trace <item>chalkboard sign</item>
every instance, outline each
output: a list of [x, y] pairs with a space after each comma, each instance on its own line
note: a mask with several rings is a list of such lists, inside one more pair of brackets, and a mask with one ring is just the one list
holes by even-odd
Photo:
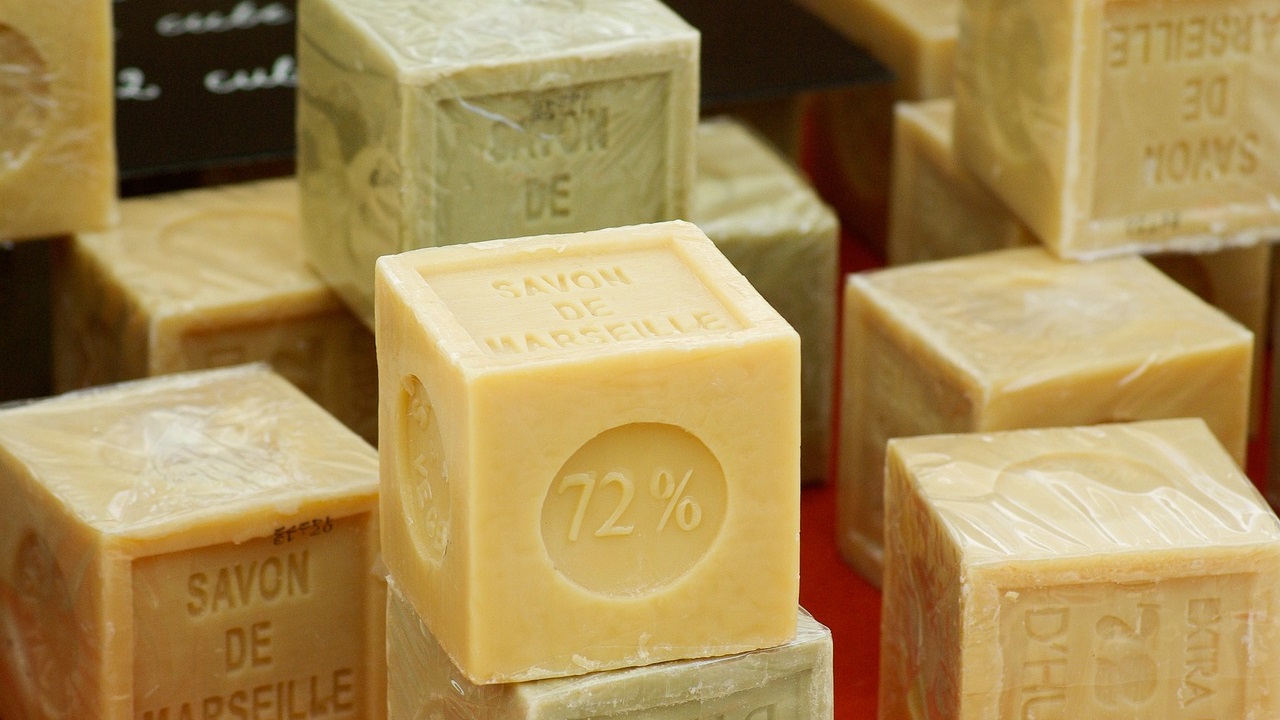
[[[125, 180], [251, 161], [292, 157], [294, 148], [296, 0], [115, 0], [117, 133], [121, 177]], [[670, 6], [703, 32], [702, 83], [704, 103], [713, 104], [851, 84], [885, 77], [884, 68], [811, 16], [785, 0], [667, 0]]]
[[124, 179], [258, 159], [286, 157], [293, 153], [294, 137], [296, 1], [289, 0], [114, 0], [116, 47], [117, 143], [121, 175]]

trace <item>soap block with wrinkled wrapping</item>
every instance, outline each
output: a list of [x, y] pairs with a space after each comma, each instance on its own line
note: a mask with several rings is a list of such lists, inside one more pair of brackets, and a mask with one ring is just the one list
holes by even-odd
[[745, 126], [726, 117], [705, 121], [698, 128], [698, 175], [690, 218], [764, 297], [799, 333], [802, 345], [802, 479], [806, 482], [823, 481], [829, 470], [834, 379], [839, 229], [835, 215], [785, 159]]
[[697, 660], [683, 660], [572, 677], [493, 685], [474, 685], [454, 665], [392, 580], [388, 589], [388, 720], [411, 720], [430, 717], [440, 720], [619, 720], [642, 717], [657, 720], [685, 720], [689, 718], [723, 718], [727, 720], [833, 720], [832, 633], [801, 608], [798, 613], [796, 637], [784, 645], [740, 654]]
[[966, 0], [961, 4], [960, 35], [956, 53], [956, 152], [960, 163], [980, 178], [1059, 256], [1077, 258], [1163, 250], [1207, 250], [1269, 241], [1280, 235], [1280, 131], [1273, 119], [1280, 108], [1280, 83], [1274, 73], [1280, 54], [1276, 0], [1191, 0], [1172, 2], [1113, 0], [1048, 3], [1037, 0]]
[[572, 2], [527, 2], [523, 0], [446, 0], [428, 3], [406, 0], [303, 0], [299, 4], [299, 166], [306, 247], [314, 266], [371, 328], [375, 258], [417, 248], [520, 236], [581, 231], [685, 217], [694, 176], [694, 144], [698, 110], [699, 34], [658, 0], [576, 0]]
[[376, 440], [377, 390], [376, 357], [372, 334], [306, 264], [300, 236], [297, 181], [287, 178], [132, 198], [121, 203], [121, 224], [108, 232], [79, 234], [56, 254], [54, 277], [54, 386], [59, 391], [169, 373], [265, 361], [371, 443]]
[[880, 716], [978, 720], [1038, 718], [1271, 718], [1280, 713], [1280, 522], [1205, 425], [1196, 418], [1087, 427], [907, 438], [889, 442], [886, 499], [886, 551], [879, 704]]
[[142, 720], [260, 715], [380, 718], [385, 716], [384, 582], [373, 573], [378, 553], [376, 451], [264, 365], [157, 377], [0, 409], [0, 577], [0, 689], [12, 688], [0, 701], [6, 717]]
[[112, 3], [105, 0], [67, 0], [52, 4], [10, 0], [0, 0], [0, 145], [0, 242], [106, 229], [115, 219], [117, 178], [114, 127]]
[[872, 581], [879, 577], [882, 550], [884, 442], [902, 436], [1091, 424], [1176, 417], [1202, 417], [1238, 463], [1245, 462], [1253, 334], [1136, 256], [1080, 264], [1059, 260], [1041, 247], [1019, 248], [851, 275], [846, 283], [838, 519], [839, 539], [844, 557]]
[[800, 364], [798, 335], [694, 225], [675, 221], [566, 235], [541, 236], [423, 249], [379, 259], [377, 284], [383, 556], [389, 571], [455, 663], [476, 684], [511, 682], [748, 651], [789, 641], [795, 631], [799, 562]]

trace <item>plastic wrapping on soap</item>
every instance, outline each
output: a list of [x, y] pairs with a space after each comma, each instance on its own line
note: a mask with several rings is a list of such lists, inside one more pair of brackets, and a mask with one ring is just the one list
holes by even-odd
[[373, 321], [372, 265], [377, 257], [422, 247], [628, 225], [684, 217], [694, 174], [694, 135], [697, 116], [698, 32], [660, 3], [652, 0], [564, 0], [415, 3], [375, 3], [364, 0], [316, 0], [299, 8], [299, 62], [308, 68], [299, 88], [299, 173], [307, 251], [313, 265], [368, 325]]
[[832, 692], [832, 648], [830, 631], [815, 620], [802, 608], [798, 609], [797, 633], [794, 640], [781, 646], [735, 655], [679, 661], [574, 676], [507, 684], [475, 685], [458, 670], [390, 578], [387, 622], [390, 720], [431, 717], [443, 720], [527, 720], [565, 718], [649, 717], [656, 718], [712, 717], [720, 713], [737, 717], [788, 717], [800, 720], [829, 720], [833, 715]]

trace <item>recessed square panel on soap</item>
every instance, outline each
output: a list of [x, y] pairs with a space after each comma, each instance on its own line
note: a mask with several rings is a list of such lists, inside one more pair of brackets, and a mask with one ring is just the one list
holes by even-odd
[[795, 332], [756, 292], [695, 226], [672, 222], [566, 235], [533, 237], [413, 251], [379, 260], [377, 286], [385, 561], [407, 596], [460, 668], [476, 683], [522, 680], [743, 651], [785, 642], [793, 632], [798, 589], [799, 341]]
[[174, 375], [73, 393], [0, 411], [0, 503], [6, 510], [0, 527], [0, 689], [15, 689], [3, 696], [4, 710], [20, 717], [125, 719], [219, 717], [255, 714], [380, 718], [385, 714], [384, 583], [372, 573], [378, 552], [376, 452], [277, 374], [261, 365]]
[[672, 219], [685, 215], [694, 174], [699, 34], [657, 0], [592, 0], [532, 3], [513, 0], [452, 0], [431, 3], [372, 0], [303, 0], [299, 5], [299, 174], [303, 189], [304, 236], [312, 263], [367, 323], [373, 325], [373, 268], [376, 257], [418, 248], [537, 234], [571, 232]]
[[1280, 233], [1280, 136], [1272, 119], [1280, 105], [1276, 0], [1216, 0], [1067, 2], [967, 0], [961, 4], [960, 36], [956, 56], [956, 152], [960, 163], [986, 183], [1057, 255], [1076, 258], [1165, 250], [1204, 250], [1269, 241]]

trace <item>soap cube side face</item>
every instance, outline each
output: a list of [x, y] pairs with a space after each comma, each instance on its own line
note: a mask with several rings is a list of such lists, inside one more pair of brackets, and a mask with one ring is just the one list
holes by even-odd
[[[948, 656], [956, 661], [920, 670], [901, 661], [906, 654], [886, 632], [883, 643], [897, 661], [882, 667], [882, 698], [902, 706], [910, 702], [894, 695], [905, 685], [955, 687], [947, 672], [958, 674], [959, 698], [936, 717], [989, 718], [1122, 716], [1131, 717], [1265, 717], [1275, 712], [1274, 684], [1280, 657], [1273, 650], [1280, 628], [1274, 616], [1279, 586], [1277, 518], [1199, 420], [1172, 420], [1077, 428], [908, 439], [891, 445], [889, 503], [917, 516], [900, 518], [905, 529], [923, 523], [942, 528], [941, 543], [924, 549], [932, 558], [954, 552], [955, 558], [924, 566], [947, 570], [941, 587], [960, 594], [961, 602], [942, 605], [945, 620], [915, 602], [886, 602], [885, 628], [905, 628], [906, 650], [912, 637], [926, 637], [922, 657]], [[916, 579], [908, 559], [891, 538], [887, 579], [898, 598], [929, 597], [932, 578]], [[903, 535], [903, 542], [929, 544], [937, 538], [926, 533]]]
[[1004, 3], [997, 0], [966, 0], [961, 5], [956, 60], [954, 147], [958, 161], [989, 187], [1055, 252], [1065, 242], [1078, 201], [1076, 187], [1080, 175], [1068, 153], [1078, 137], [1084, 118], [1071, 116], [1079, 111], [1068, 92], [1072, 74], [1080, 71], [1073, 58], [1078, 39], [1073, 31], [1084, 3], [1051, 6], [1031, 0]]
[[842, 368], [841, 435], [838, 462], [837, 516], [838, 540], [843, 558], [870, 581], [879, 585], [883, 566], [885, 446], [890, 438], [944, 432], [962, 432], [975, 429], [983, 398], [964, 373], [921, 338], [915, 337], [882, 305], [873, 287], [854, 275], [845, 284]]
[[100, 0], [76, 0], [40, 10], [19, 0], [8, 0], [0, 5], [0, 63], [15, 69], [0, 91], [0, 102], [4, 103], [5, 131], [0, 138], [0, 239], [17, 240], [104, 229], [114, 220], [116, 209], [116, 166], [114, 132], [114, 81], [111, 3]]
[[499, 718], [515, 720], [649, 717], [670, 720], [693, 717], [719, 717], [758, 720], [775, 716], [804, 720], [829, 720], [833, 715], [832, 690], [832, 653], [830, 632], [801, 609], [798, 617], [796, 639], [781, 646], [725, 657], [674, 661], [659, 665], [614, 670], [580, 676], [491, 685], [474, 685], [454, 664], [393, 582], [388, 593], [388, 623], [389, 717], [393, 720], [435, 716], [448, 720]]
[[283, 380], [260, 367], [144, 380], [13, 408], [1, 415], [0, 497], [10, 505], [9, 519], [0, 530], [0, 550], [8, 558], [0, 571], [0, 637], [7, 641], [0, 662], [0, 686], [15, 685], [14, 702], [35, 717], [97, 717], [110, 720], [238, 711], [262, 703], [284, 708], [288, 696], [330, 713], [376, 718], [384, 716], [383, 585], [372, 573], [378, 554], [375, 494], [376, 453]]
[[764, 297], [800, 334], [802, 346], [802, 479], [806, 482], [821, 482], [828, 476], [831, 444], [831, 417], [834, 405], [834, 375], [839, 259], [839, 224], [833, 212], [785, 159], [747, 127], [726, 117], [702, 122], [699, 128], [698, 175], [690, 217]]
[[[337, 204], [326, 212], [350, 217], [346, 224], [308, 218], [308, 238], [315, 260], [369, 325], [373, 323], [372, 261], [380, 255], [417, 248], [529, 235], [571, 232], [672, 219], [686, 215], [694, 174], [699, 42], [697, 33], [657, 3], [635, 0], [616, 6], [594, 0], [575, 9], [496, 2], [463, 12], [454, 6], [424, 11], [392, 9], [385, 16], [361, 2], [333, 2], [329, 20], [303, 27], [302, 36], [322, 60], [311, 84], [304, 75], [302, 131], [318, 139], [301, 147], [316, 154], [302, 160], [302, 175], [313, 175], [323, 194], [306, 203]], [[603, 28], [599, 35], [566, 31], [562, 45], [530, 51], [514, 46], [486, 48], [485, 20], [558, 32], [596, 17]], [[377, 164], [372, 169], [333, 155], [341, 146], [333, 127], [375, 127], [383, 114], [395, 117], [362, 146]], [[340, 57], [348, 37], [375, 57], [366, 64]], [[351, 81], [372, 74], [381, 97]], [[421, 27], [425, 40], [416, 40], [395, 22]], [[379, 230], [364, 230], [350, 224], [371, 222]], [[378, 181], [385, 192], [364, 187]]]
[[1037, 243], [1036, 238], [980, 181], [957, 164], [952, 149], [953, 99], [915, 103], [898, 103], [895, 112], [893, 175], [890, 202], [890, 218], [886, 254], [888, 264], [895, 265], [944, 259], [986, 251]]
[[382, 380], [384, 555], [393, 576], [455, 662], [476, 683], [507, 682], [736, 652], [783, 642], [794, 632], [799, 482], [799, 339], [692, 225], [663, 223], [576, 235], [538, 237], [412, 252], [380, 261], [378, 346]]

